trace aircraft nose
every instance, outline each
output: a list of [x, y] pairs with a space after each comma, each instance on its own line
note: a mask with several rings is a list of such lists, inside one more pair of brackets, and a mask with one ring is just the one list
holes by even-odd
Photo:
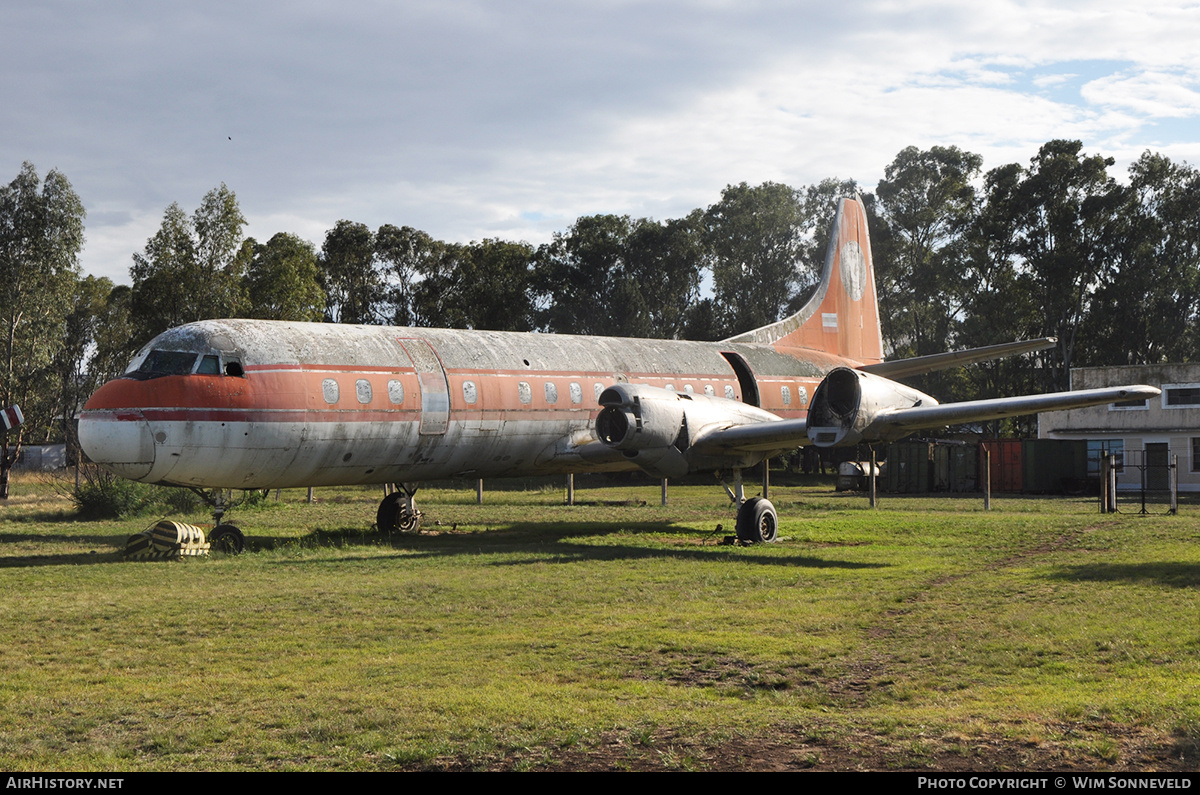
[[81, 413], [78, 427], [79, 441], [83, 450], [92, 461], [121, 476], [136, 480], [146, 477], [154, 465], [155, 451], [150, 426], [143, 414], [135, 408], [121, 408], [99, 407], [94, 404], [104, 404], [103, 394], [110, 384], [96, 393]]

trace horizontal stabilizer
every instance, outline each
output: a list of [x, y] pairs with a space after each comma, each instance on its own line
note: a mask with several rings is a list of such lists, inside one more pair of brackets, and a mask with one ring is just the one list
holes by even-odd
[[857, 369], [893, 379], [922, 374], [994, 359], [1008, 357], [1053, 347], [1057, 342], [1056, 338], [1049, 337], [1037, 339], [1012, 342], [976, 348], [864, 365]]

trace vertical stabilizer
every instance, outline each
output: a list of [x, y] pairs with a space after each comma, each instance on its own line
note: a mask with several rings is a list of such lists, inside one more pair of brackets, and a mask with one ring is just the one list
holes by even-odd
[[770, 344], [777, 348], [792, 347], [813, 349], [868, 364], [882, 362], [883, 352], [872, 258], [865, 209], [860, 198], [844, 198], [840, 200], [819, 285], [804, 307], [794, 315], [769, 325], [729, 338], [729, 342]]

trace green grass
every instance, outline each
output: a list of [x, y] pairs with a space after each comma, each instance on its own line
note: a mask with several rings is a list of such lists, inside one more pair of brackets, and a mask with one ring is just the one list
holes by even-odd
[[745, 548], [719, 544], [733, 526], [733, 512], [719, 486], [672, 487], [669, 507], [658, 506], [658, 487], [626, 485], [577, 491], [578, 506], [565, 506], [558, 488], [487, 492], [480, 507], [472, 490], [424, 489], [418, 495], [431, 534], [388, 539], [370, 531], [378, 489], [327, 489], [309, 506], [301, 490], [229, 517], [248, 533], [246, 555], [135, 564], [119, 558], [125, 538], [157, 520], [78, 522], [68, 500], [50, 485], [21, 479], [0, 514], [0, 765], [8, 770], [479, 769], [605, 768], [624, 769], [1043, 767], [1195, 767], [1200, 739], [1200, 535], [1196, 506], [1184, 505], [1179, 516], [1101, 516], [1089, 500], [1000, 498], [984, 513], [981, 498], [882, 498], [878, 511], [825, 485], [774, 489], [781, 520], [779, 544]]

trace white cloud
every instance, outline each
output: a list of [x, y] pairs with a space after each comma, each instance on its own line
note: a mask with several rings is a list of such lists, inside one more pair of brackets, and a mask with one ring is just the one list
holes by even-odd
[[1191, 117], [1200, 113], [1200, 81], [1194, 76], [1153, 71], [1136, 74], [1117, 74], [1090, 81], [1081, 88], [1084, 99], [1096, 105], [1126, 109], [1132, 113], [1151, 118], [1173, 118]]

